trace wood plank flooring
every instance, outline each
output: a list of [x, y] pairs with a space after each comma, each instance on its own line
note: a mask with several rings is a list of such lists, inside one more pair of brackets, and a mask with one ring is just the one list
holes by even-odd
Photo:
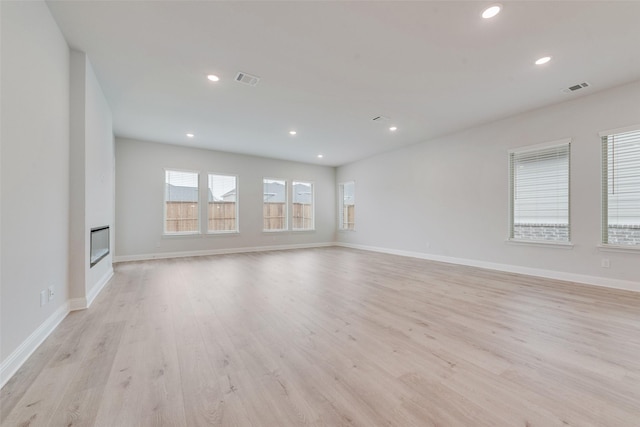
[[640, 294], [342, 248], [315, 249], [227, 255], [117, 264], [115, 276], [89, 310], [71, 313], [0, 392], [0, 425], [5, 426], [520, 426], [640, 426]]

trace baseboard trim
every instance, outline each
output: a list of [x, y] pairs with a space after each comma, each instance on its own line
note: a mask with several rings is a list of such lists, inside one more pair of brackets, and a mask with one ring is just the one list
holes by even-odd
[[95, 299], [113, 276], [114, 272], [112, 266], [100, 279], [91, 289], [88, 293], [86, 297], [74, 298], [69, 300], [69, 307], [70, 311], [74, 311], [83, 310], [89, 308]]
[[552, 279], [593, 286], [597, 286], [630, 291], [640, 292], [640, 282], [631, 281], [563, 272], [534, 268], [469, 259], [430, 254], [371, 246], [337, 242], [336, 246], [390, 254], [441, 262], [487, 269]]
[[95, 299], [114, 275], [114, 271], [111, 267], [93, 287], [85, 298], [74, 298], [69, 300], [59, 308], [50, 316], [4, 361], [0, 365], [0, 388], [4, 386], [33, 353], [56, 328], [65, 317], [72, 311], [88, 309]]
[[114, 256], [114, 263], [137, 261], [142, 261], [160, 259], [179, 258], [200, 256], [259, 252], [284, 250], [303, 249], [325, 247], [335, 246], [335, 242], [325, 242], [323, 243], [299, 244], [266, 246], [254, 247], [246, 247], [223, 249], [192, 251], [172, 252], [134, 255]]
[[69, 310], [72, 311], [82, 310], [87, 308], [87, 299], [83, 297], [84, 298], [74, 298], [69, 300]]
[[84, 308], [89, 308], [95, 299], [113, 276], [114, 272], [112, 265], [109, 269], [100, 279], [89, 291], [86, 298], [86, 307]]
[[57, 327], [60, 323], [69, 313], [69, 302], [66, 302], [54, 312], [15, 350], [9, 356], [9, 357], [0, 364], [0, 388], [4, 386], [42, 343]]

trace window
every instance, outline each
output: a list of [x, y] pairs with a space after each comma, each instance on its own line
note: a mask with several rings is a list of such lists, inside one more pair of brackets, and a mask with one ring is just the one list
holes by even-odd
[[263, 181], [263, 231], [283, 231], [287, 230], [287, 184], [285, 180], [269, 179], [265, 178]]
[[339, 230], [355, 230], [355, 182], [347, 182], [339, 184]]
[[238, 232], [238, 201], [237, 176], [210, 174], [208, 176], [208, 233], [221, 233]]
[[517, 240], [557, 242], [570, 242], [570, 213], [569, 190], [570, 168], [570, 141], [550, 145], [531, 147], [510, 152], [510, 239]]
[[199, 188], [198, 184], [199, 180], [199, 174], [195, 172], [189, 172], [170, 170], [165, 170], [165, 219], [164, 232], [167, 234], [176, 234], [199, 233]]
[[640, 247], [640, 130], [602, 135], [602, 175], [603, 217], [602, 238], [604, 244]]
[[293, 181], [292, 186], [293, 196], [292, 194], [293, 212], [292, 214], [293, 218], [293, 230], [314, 230], [314, 188], [313, 183], [305, 182]]

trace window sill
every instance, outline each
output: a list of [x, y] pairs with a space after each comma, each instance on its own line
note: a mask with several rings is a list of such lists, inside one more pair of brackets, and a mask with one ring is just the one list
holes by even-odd
[[509, 239], [505, 241], [508, 244], [528, 246], [547, 247], [559, 249], [566, 249], [571, 250], [575, 246], [569, 242], [542, 241], [524, 240], [519, 240]]
[[163, 233], [162, 236], [163, 240], [165, 238], [171, 239], [176, 238], [178, 238], [201, 237], [203, 235], [199, 232], [187, 232], [183, 233]]
[[313, 229], [293, 229], [292, 231], [296, 233], [303, 233], [307, 232], [308, 233], [312, 233], [316, 231], [315, 228]]
[[215, 232], [207, 232], [206, 235], [207, 237], [224, 236], [235, 236], [240, 234], [240, 232], [238, 231], [217, 231]]
[[267, 234], [278, 233], [286, 233], [290, 231], [291, 230], [286, 229], [282, 229], [280, 230], [263, 230], [262, 232]]
[[347, 232], [347, 233], [351, 232], [355, 232], [357, 230], [353, 229], [338, 229], [338, 232]]
[[630, 246], [615, 245], [603, 244], [599, 244], [598, 247], [599, 250], [605, 252], [611, 252], [634, 253], [640, 253], [640, 246], [634, 246], [628, 245]]

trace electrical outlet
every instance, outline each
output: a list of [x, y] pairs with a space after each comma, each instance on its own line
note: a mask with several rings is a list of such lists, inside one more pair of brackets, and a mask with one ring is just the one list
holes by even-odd
[[48, 301], [52, 301], [54, 299], [54, 295], [55, 295], [53, 286], [50, 286], [48, 289]]
[[605, 258], [604, 257], [601, 261], [601, 267], [604, 268], [610, 268], [610, 260]]
[[47, 292], [46, 290], [42, 290], [40, 293], [40, 306], [45, 306], [43, 305], [47, 304]]

